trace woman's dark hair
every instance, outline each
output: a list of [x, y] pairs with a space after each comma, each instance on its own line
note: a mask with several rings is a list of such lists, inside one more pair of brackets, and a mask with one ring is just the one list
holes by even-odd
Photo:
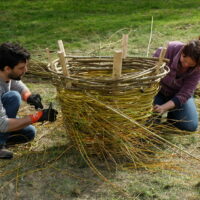
[[8, 66], [13, 69], [16, 65], [22, 62], [26, 62], [29, 58], [30, 60], [30, 53], [28, 51], [18, 44], [14, 43], [11, 43], [7, 42], [0, 45], [0, 70], [3, 71], [5, 66]]
[[186, 56], [190, 57], [196, 62], [199, 67], [200, 65], [200, 40], [193, 40], [189, 42], [183, 47], [182, 53]]

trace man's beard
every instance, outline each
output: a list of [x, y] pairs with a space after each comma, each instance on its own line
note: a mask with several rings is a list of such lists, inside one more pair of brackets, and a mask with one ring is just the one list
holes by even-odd
[[8, 76], [9, 79], [16, 80], [21, 80], [22, 75], [18, 76], [17, 76], [14, 74], [10, 73]]

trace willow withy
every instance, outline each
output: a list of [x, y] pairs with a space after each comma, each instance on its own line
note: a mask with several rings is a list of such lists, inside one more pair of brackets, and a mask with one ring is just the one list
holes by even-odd
[[152, 103], [154, 95], [158, 92], [159, 86], [159, 81], [168, 71], [164, 62], [158, 66], [158, 58], [127, 57], [123, 59], [122, 68], [122, 76], [117, 80], [112, 79], [112, 73], [113, 57], [79, 57], [67, 56], [67, 67], [70, 72], [70, 76], [63, 75], [61, 66], [58, 59], [54, 60], [49, 69], [53, 82], [57, 89], [57, 96], [61, 106], [65, 129], [71, 141], [81, 153], [85, 157], [89, 157], [95, 155], [102, 160], [110, 160], [116, 163], [122, 163], [127, 162], [142, 166], [151, 158], [152, 149], [158, 141], [157, 139], [140, 127], [123, 118], [123, 117], [95, 101], [92, 97], [124, 113], [131, 118], [144, 125], [147, 119], [151, 115]]

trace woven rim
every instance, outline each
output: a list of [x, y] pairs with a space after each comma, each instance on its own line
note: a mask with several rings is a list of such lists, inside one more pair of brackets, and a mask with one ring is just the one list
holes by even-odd
[[54, 70], [50, 68], [50, 63], [48, 66], [49, 70], [51, 71], [55, 81], [57, 85], [58, 85], [65, 80], [65, 82], [71, 82], [70, 90], [80, 90], [82, 89], [111, 91], [114, 89], [125, 91], [140, 87], [145, 87], [159, 82], [161, 78], [165, 76], [169, 72], [169, 68], [166, 65], [166, 58], [161, 66], [157, 66], [158, 58], [129, 57], [123, 59], [122, 66], [122, 76], [117, 80], [112, 80], [113, 57], [78, 57], [68, 56], [66, 58], [68, 62], [68, 68], [70, 71], [70, 77], [64, 76], [62, 72], [62, 67], [61, 67], [58, 59], [54, 60], [52, 64], [55, 68]]

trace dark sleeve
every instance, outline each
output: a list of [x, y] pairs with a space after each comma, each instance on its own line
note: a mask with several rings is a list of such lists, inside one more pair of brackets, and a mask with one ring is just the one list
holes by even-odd
[[177, 94], [172, 98], [172, 100], [175, 104], [177, 108], [184, 104], [190, 97], [192, 97], [200, 79], [200, 71], [195, 71], [197, 72], [193, 72], [193, 74], [192, 74], [185, 79], [183, 84], [181, 88]]
[[[176, 41], [171, 41], [173, 42], [169, 42], [168, 44], [166, 53], [165, 58], [169, 59], [170, 61], [169, 66], [173, 60], [173, 59], [184, 45], [182, 42]], [[153, 57], [159, 57], [160, 54], [163, 47], [159, 47], [155, 52], [153, 55]]]
[[160, 47], [154, 52], [153, 57], [159, 57], [160, 53], [161, 53], [162, 47]]

